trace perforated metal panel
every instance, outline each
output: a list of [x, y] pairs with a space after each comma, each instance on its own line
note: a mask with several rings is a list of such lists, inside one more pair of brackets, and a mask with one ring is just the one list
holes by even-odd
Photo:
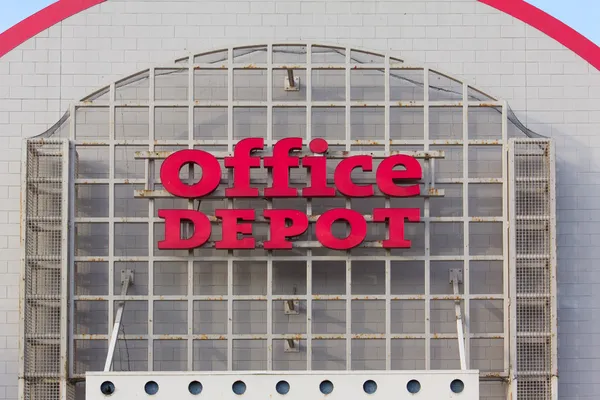
[[22, 208], [23, 216], [21, 243], [22, 247], [23, 275], [21, 290], [21, 326], [22, 332], [21, 345], [22, 355], [19, 378], [22, 399], [37, 400], [71, 399], [71, 388], [67, 381], [67, 341], [68, 251], [68, 216], [69, 140], [47, 140], [30, 140], [24, 145], [23, 158]]
[[[272, 44], [215, 50], [156, 67], [114, 83], [74, 105], [54, 136], [68, 137], [78, 157], [74, 196], [72, 285], [69, 297], [71, 318], [69, 337], [70, 377], [74, 381], [103, 368], [118, 302], [127, 301], [113, 365], [115, 371], [451, 370], [460, 368], [455, 303], [459, 301], [464, 321], [467, 368], [481, 370], [483, 399], [504, 399], [516, 350], [511, 353], [509, 285], [509, 125], [507, 105], [450, 76], [385, 55], [355, 49], [300, 43]], [[330, 144], [330, 180], [336, 163], [345, 154], [370, 153], [378, 160], [397, 151], [418, 157], [424, 171], [420, 198], [386, 198], [378, 192], [373, 199], [225, 199], [222, 193], [233, 177], [226, 172], [216, 193], [200, 200], [173, 199], [161, 186], [159, 172], [162, 161], [175, 150], [200, 148], [221, 157], [231, 153], [239, 138], [264, 136], [267, 148], [283, 137], [326, 138]], [[380, 247], [387, 228], [370, 222], [366, 243], [346, 253], [322, 248], [316, 240], [312, 226], [288, 251], [221, 251], [211, 246], [221, 235], [215, 219], [211, 244], [191, 251], [161, 251], [156, 246], [164, 233], [163, 220], [156, 215], [160, 208], [191, 208], [213, 215], [216, 208], [272, 208], [304, 210], [312, 221], [331, 207], [349, 207], [369, 218], [375, 207], [420, 207], [421, 222], [406, 226], [406, 238], [412, 241], [411, 249], [387, 250]], [[136, 280], [125, 297], [120, 295], [121, 270], [133, 270]], [[464, 279], [456, 296], [450, 283], [450, 269], [461, 269]], [[266, 187], [270, 178], [265, 170], [253, 171], [252, 182], [258, 188]], [[259, 243], [267, 238], [266, 223], [257, 220], [253, 233]], [[292, 184], [301, 188], [308, 180], [303, 169], [291, 173]], [[353, 176], [357, 183], [375, 183], [372, 173]], [[193, 169], [182, 174], [184, 179], [194, 180], [201, 172]], [[291, 302], [298, 313], [285, 312]], [[343, 225], [335, 232], [344, 235]]]
[[511, 142], [511, 192], [514, 197], [514, 204], [511, 214], [511, 224], [514, 228], [511, 234], [511, 240], [513, 273], [511, 277], [511, 296], [516, 307], [512, 311], [513, 332], [516, 339], [513, 345], [513, 352], [516, 357], [511, 375], [516, 382], [513, 389], [519, 399], [557, 399], [557, 380], [556, 267], [556, 232], [554, 150], [553, 143], [548, 140], [517, 139]]

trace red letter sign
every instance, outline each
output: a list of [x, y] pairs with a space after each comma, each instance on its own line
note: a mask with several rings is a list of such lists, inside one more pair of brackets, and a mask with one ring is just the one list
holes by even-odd
[[373, 210], [373, 222], [383, 222], [389, 219], [389, 239], [383, 241], [383, 248], [411, 248], [411, 242], [404, 239], [404, 223], [405, 219], [412, 222], [418, 222], [420, 219], [420, 209], [416, 208], [408, 209], [378, 208]]
[[[174, 196], [186, 198], [197, 198], [205, 196], [213, 192], [219, 185], [221, 178], [221, 169], [218, 160], [212, 155], [203, 151], [189, 149], [175, 152], [165, 159], [161, 167], [160, 174], [161, 181], [165, 189]], [[181, 181], [179, 174], [183, 166], [191, 163], [199, 165], [202, 169], [202, 176], [199, 182], [193, 185], [189, 185]]]
[[255, 221], [255, 211], [252, 209], [236, 209], [232, 210], [224, 209], [217, 209], [215, 212], [216, 217], [222, 219], [222, 240], [216, 242], [214, 246], [218, 249], [255, 249], [255, 239], [250, 237], [238, 239], [238, 234], [243, 234], [252, 235], [252, 223], [238, 223], [239, 220], [251, 221]]
[[[302, 197], [335, 197], [336, 192], [334, 188], [327, 186], [327, 158], [324, 156], [308, 156], [302, 158], [302, 165], [310, 171], [310, 185], [302, 190]], [[316, 138], [311, 141], [309, 145], [311, 152], [318, 154], [324, 154], [328, 149], [328, 144], [324, 139]]]
[[[415, 158], [405, 155], [394, 155], [383, 160], [378, 167], [376, 174], [376, 181], [379, 188], [384, 194], [394, 197], [410, 197], [420, 195], [420, 187], [418, 183], [410, 186], [397, 186], [395, 183], [396, 180], [420, 180], [422, 177], [422, 169], [419, 163]], [[395, 167], [400, 165], [404, 166], [406, 170], [394, 170]]]
[[372, 171], [372, 157], [364, 155], [365, 156], [353, 156], [345, 159], [339, 163], [335, 170], [334, 179], [335, 184], [338, 190], [343, 194], [350, 197], [369, 197], [374, 195], [374, 190], [372, 185], [357, 185], [352, 182], [351, 174], [354, 168], [361, 167], [363, 171]]
[[299, 158], [290, 156], [290, 151], [302, 149], [302, 138], [286, 138], [278, 141], [273, 148], [273, 157], [264, 157], [264, 166], [272, 170], [272, 175], [273, 181], [272, 186], [265, 189], [264, 192], [265, 197], [296, 197], [298, 192], [296, 188], [289, 188], [289, 168], [298, 168], [299, 164]]
[[[353, 210], [347, 209], [333, 209], [326, 212], [320, 216], [316, 223], [316, 237], [325, 247], [338, 250], [346, 250], [357, 246], [365, 240], [367, 232], [367, 222], [361, 214]], [[346, 220], [350, 227], [350, 233], [345, 239], [340, 239], [334, 236], [331, 231], [332, 224], [339, 220]]]
[[250, 168], [260, 168], [260, 157], [252, 157], [251, 153], [255, 150], [263, 149], [264, 145], [264, 138], [246, 138], [238, 142], [234, 148], [234, 155], [231, 157], [225, 157], [224, 162], [225, 167], [229, 168], [233, 168], [233, 178], [234, 176], [233, 188], [228, 188], [224, 191], [227, 197], [258, 197], [259, 193], [259, 189], [250, 187]]
[[[158, 242], [158, 248], [162, 250], [181, 249], [191, 249], [202, 246], [210, 238], [211, 232], [211, 224], [208, 218], [201, 212], [193, 210], [172, 210], [164, 209], [157, 212], [159, 217], [165, 219], [165, 240]], [[194, 228], [192, 236], [186, 240], [181, 237], [181, 221], [188, 221], [192, 223]]]
[[[264, 249], [291, 249], [293, 244], [285, 239], [301, 235], [308, 229], [308, 219], [305, 213], [295, 210], [286, 209], [280, 210], [266, 209], [264, 212], [264, 217], [270, 221], [270, 240], [264, 242]], [[290, 226], [286, 226], [287, 221], [291, 222]]]

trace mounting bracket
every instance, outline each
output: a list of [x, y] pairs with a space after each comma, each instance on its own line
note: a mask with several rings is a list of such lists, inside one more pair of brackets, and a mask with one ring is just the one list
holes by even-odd
[[287, 91], [299, 91], [300, 89], [300, 77], [298, 76], [294, 76], [293, 69], [289, 69], [287, 70], [288, 74], [285, 78], [284, 83], [284, 90]]

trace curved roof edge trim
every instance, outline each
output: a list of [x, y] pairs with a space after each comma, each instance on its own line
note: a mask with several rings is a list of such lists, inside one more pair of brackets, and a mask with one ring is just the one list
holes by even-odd
[[27, 18], [0, 34], [0, 58], [8, 53], [26, 41], [32, 38], [38, 34], [68, 18], [98, 4], [102, 3], [107, 0], [59, 0]]
[[479, 0], [479, 1], [505, 13], [510, 15], [535, 28], [557, 41], [578, 55], [590, 64], [600, 71], [600, 47], [574, 29], [564, 23], [556, 18], [523, 0]]

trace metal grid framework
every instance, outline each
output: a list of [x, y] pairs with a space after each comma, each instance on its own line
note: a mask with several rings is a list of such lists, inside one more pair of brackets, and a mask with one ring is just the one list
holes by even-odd
[[[403, 370], [456, 369], [460, 368], [455, 302], [459, 303], [464, 319], [466, 368], [481, 370], [481, 398], [504, 399], [517, 349], [511, 346], [508, 213], [508, 106], [502, 102], [448, 75], [383, 54], [342, 47], [296, 43], [235, 47], [192, 55], [173, 64], [152, 68], [107, 86], [74, 105], [52, 134], [70, 139], [77, 159], [70, 224], [73, 235], [69, 307], [69, 352], [69, 377], [81, 381], [86, 371], [102, 370], [118, 303], [127, 301], [113, 366], [115, 371], [320, 370]], [[161, 187], [159, 173], [161, 161], [175, 150], [200, 147], [221, 157], [230, 153], [239, 138], [264, 136], [267, 148], [282, 137], [327, 138], [332, 156], [344, 152], [373, 154], [377, 159], [398, 151], [419, 157], [424, 173], [420, 198], [392, 199], [377, 195], [369, 199], [224, 199], [221, 190], [232, 182], [231, 173], [224, 173], [220, 190], [200, 201], [171, 198]], [[165, 208], [196, 208], [211, 216], [216, 208], [293, 208], [305, 211], [313, 219], [331, 207], [351, 207], [369, 218], [374, 207], [420, 207], [422, 223], [406, 225], [406, 237], [414, 242], [411, 250], [384, 250], [378, 242], [385, 238], [385, 227], [370, 222], [367, 242], [347, 253], [320, 248], [311, 228], [289, 251], [217, 251], [209, 245], [192, 251], [161, 251], [156, 248], [164, 229], [156, 211]], [[136, 281], [125, 297], [119, 294], [121, 270], [133, 270]], [[450, 269], [461, 269], [464, 278], [456, 295], [449, 280]], [[261, 169], [252, 175], [252, 182], [262, 189], [271, 178]], [[266, 224], [256, 221], [253, 234], [259, 241], [267, 239]], [[308, 177], [302, 170], [291, 172], [292, 183], [303, 187]], [[354, 181], [375, 183], [372, 174], [356, 175]], [[219, 225], [214, 221], [211, 243], [220, 238]], [[182, 175], [191, 181], [201, 172], [191, 169]], [[336, 159], [327, 172], [332, 179]], [[346, 228], [340, 225], [337, 234], [343, 235]]]
[[67, 321], [68, 275], [69, 267], [67, 229], [68, 218], [69, 146], [68, 140], [60, 139], [45, 140], [30, 140], [23, 146], [23, 178], [22, 187], [24, 192], [22, 209], [24, 213], [21, 238], [23, 273], [21, 288], [21, 346], [23, 355], [20, 363], [19, 384], [22, 399], [60, 399], [73, 392], [73, 386], [67, 382]]
[[511, 223], [511, 263], [514, 267], [511, 272], [511, 302], [517, 306], [511, 312], [512, 329], [514, 340], [512, 352], [517, 357], [510, 375], [515, 382], [512, 389], [518, 399], [525, 400], [542, 399], [553, 399], [557, 397], [557, 317], [556, 264], [555, 158], [553, 142], [549, 141], [516, 139], [510, 142], [510, 162], [511, 196], [515, 199], [510, 213]]

